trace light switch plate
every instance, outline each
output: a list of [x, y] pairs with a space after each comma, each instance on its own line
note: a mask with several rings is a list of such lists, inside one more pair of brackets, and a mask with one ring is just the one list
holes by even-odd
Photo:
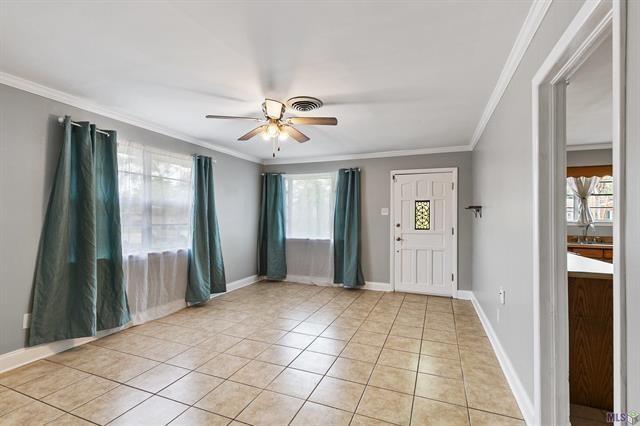
[[30, 328], [31, 316], [30, 312], [23, 315], [23, 329], [27, 329]]
[[381, 208], [381, 215], [384, 216], [388, 216], [389, 214], [389, 208]]

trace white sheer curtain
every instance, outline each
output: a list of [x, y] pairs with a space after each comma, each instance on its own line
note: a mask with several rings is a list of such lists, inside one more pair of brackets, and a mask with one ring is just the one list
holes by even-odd
[[127, 285], [127, 292], [133, 324], [138, 324], [167, 315], [186, 306], [185, 299], [188, 269], [188, 249], [190, 242], [190, 225], [192, 189], [191, 176], [192, 156], [173, 153], [122, 140], [118, 145], [118, 160], [123, 249], [123, 264]]
[[320, 174], [307, 174], [285, 175], [286, 205], [286, 240], [288, 280], [318, 284], [333, 283], [333, 221], [334, 213], [336, 173], [322, 173]]
[[593, 223], [593, 217], [588, 203], [589, 196], [593, 194], [600, 180], [596, 175], [592, 177], [580, 177], [576, 178], [572, 177], [567, 178], [569, 186], [574, 193], [579, 198], [579, 202], [577, 212], [577, 225], [588, 225]]

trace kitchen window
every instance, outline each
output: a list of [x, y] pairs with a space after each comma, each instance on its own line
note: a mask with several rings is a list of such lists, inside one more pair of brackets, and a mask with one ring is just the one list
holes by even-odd
[[[589, 208], [592, 214], [595, 223], [612, 223], [613, 219], [613, 205], [614, 201], [613, 188], [613, 176], [602, 176], [593, 194], [588, 197]], [[579, 199], [573, 192], [567, 183], [566, 210], [568, 223], [577, 222]]]

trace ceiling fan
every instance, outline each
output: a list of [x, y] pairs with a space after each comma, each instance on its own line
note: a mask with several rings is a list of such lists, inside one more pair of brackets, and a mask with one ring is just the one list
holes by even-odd
[[310, 97], [295, 97], [288, 100], [286, 104], [272, 99], [266, 99], [262, 104], [263, 118], [236, 116], [212, 115], [206, 115], [206, 118], [217, 119], [234, 119], [249, 120], [264, 123], [238, 138], [239, 141], [247, 141], [260, 133], [265, 140], [271, 141], [273, 149], [273, 157], [275, 157], [275, 153], [280, 150], [280, 142], [285, 140], [290, 137], [297, 142], [303, 143], [311, 139], [294, 127], [294, 125], [337, 125], [338, 121], [336, 117], [283, 117], [288, 109], [307, 112], [321, 107], [324, 104], [319, 99]]

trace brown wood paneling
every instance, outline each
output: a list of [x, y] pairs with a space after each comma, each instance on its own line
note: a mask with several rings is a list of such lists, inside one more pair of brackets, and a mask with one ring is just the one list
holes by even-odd
[[597, 176], [601, 177], [606, 176], [613, 176], [613, 172], [612, 165], [602, 165], [598, 166], [591, 166], [571, 167], [567, 167], [567, 177], [586, 177]]
[[570, 354], [569, 366], [570, 382], [570, 399], [572, 403], [611, 411], [613, 407], [613, 318], [612, 279], [593, 279], [569, 277], [569, 332]]
[[603, 253], [602, 249], [591, 248], [587, 248], [573, 247], [571, 251], [582, 256], [588, 257], [591, 258], [599, 259], [603, 257]]

